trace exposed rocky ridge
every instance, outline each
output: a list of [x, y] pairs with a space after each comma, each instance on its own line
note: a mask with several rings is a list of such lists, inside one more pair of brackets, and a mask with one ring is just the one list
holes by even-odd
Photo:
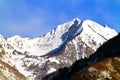
[[119, 69], [120, 61], [120, 33], [119, 35], [115, 37], [112, 39], [111, 39], [103, 44], [97, 51], [88, 58], [82, 59], [79, 60], [74, 63], [71, 67], [58, 70], [58, 72], [52, 74], [45, 77], [43, 80], [99, 80], [97, 79], [102, 80], [119, 80], [120, 76], [119, 77], [120, 73], [120, 67]]
[[5, 54], [1, 54], [1, 56], [0, 60], [8, 64], [12, 67], [16, 67], [14, 68], [17, 69], [19, 73], [23, 75], [30, 80], [32, 80], [37, 79], [35, 80], [40, 80], [46, 75], [56, 71], [57, 69], [61, 68], [68, 67], [73, 64], [76, 60], [87, 57], [88, 58], [92, 53], [96, 51], [97, 48], [101, 45], [107, 40], [117, 35], [117, 32], [107, 27], [104, 27], [100, 25], [93, 21], [88, 20], [82, 21], [76, 18], [71, 21], [68, 22], [61, 25], [58, 25], [58, 27], [45, 35], [43, 37], [31, 39], [29, 38], [23, 38], [19, 36], [13, 36], [9, 38], [6, 39], [2, 36], [0, 36], [0, 46], [1, 44], [0, 51], [2, 53], [4, 50]]
[[1, 60], [4, 55], [6, 54], [4, 49], [3, 49], [1, 45], [0, 46], [0, 80], [27, 80], [27, 78], [17, 70], [15, 66], [12, 66], [8, 64], [10, 63], [5, 63], [5, 62]]

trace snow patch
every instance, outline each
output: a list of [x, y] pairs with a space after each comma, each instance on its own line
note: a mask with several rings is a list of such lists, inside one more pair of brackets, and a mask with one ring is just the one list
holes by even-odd
[[52, 62], [57, 62], [55, 63], [60, 64], [59, 60], [58, 60], [54, 57], [49, 58], [49, 61]]
[[51, 66], [47, 73], [48, 74], [49, 74], [56, 71], [56, 69], [52, 67]]

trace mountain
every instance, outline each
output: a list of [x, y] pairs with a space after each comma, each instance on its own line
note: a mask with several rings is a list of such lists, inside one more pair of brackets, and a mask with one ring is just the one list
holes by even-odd
[[22, 38], [21, 36], [17, 35], [13, 36], [9, 38], [4, 38], [1, 34], [0, 37], [0, 62], [1, 66], [0, 71], [3, 76], [0, 76], [6, 78], [10, 78], [14, 80], [27, 80], [25, 79], [32, 80], [40, 80], [45, 76], [51, 73], [56, 71], [58, 69], [66, 67], [70, 67], [76, 60], [87, 58], [93, 53], [105, 42], [118, 34], [115, 30], [108, 28], [110, 27], [100, 25], [97, 23], [93, 21], [89, 20], [81, 21], [77, 18], [74, 19], [61, 25], [58, 25], [57, 28], [56, 28], [50, 32], [49, 32], [41, 37], [37, 37], [32, 39], [30, 38]]
[[120, 34], [117, 35], [117, 36], [111, 39], [106, 42], [99, 48], [98, 49], [95, 53], [90, 56], [89, 58], [81, 59], [77, 61], [71, 66], [68, 69], [67, 67], [59, 70], [56, 72], [45, 77], [43, 80], [119, 80], [120, 78]]

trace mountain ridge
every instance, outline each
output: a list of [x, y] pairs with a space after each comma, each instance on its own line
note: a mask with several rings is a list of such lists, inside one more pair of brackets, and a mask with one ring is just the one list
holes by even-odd
[[[103, 29], [101, 28], [97, 29], [94, 27], [91, 26], [94, 25], [92, 26], [96, 25], [100, 27], [102, 26], [98, 24], [93, 21], [86, 19], [88, 20], [82, 21], [81, 21], [77, 18], [76, 18], [74, 19], [73, 20], [68, 22], [61, 25], [58, 25], [56, 29], [52, 30], [52, 31], [47, 33], [43, 36], [38, 38], [38, 37], [32, 39], [28, 38], [23, 38], [24, 40], [22, 41], [22, 39], [21, 41], [22, 37], [18, 35], [13, 36], [9, 38], [7, 38], [7, 40], [9, 43], [14, 42], [18, 42], [16, 41], [17, 39], [22, 42], [28, 42], [30, 42], [25, 44], [35, 43], [39, 42], [38, 43], [40, 44], [38, 44], [39, 46], [36, 46], [38, 47], [40, 46], [42, 48], [43, 46], [43, 49], [39, 50], [36, 50], [36, 52], [32, 52], [31, 50], [31, 53], [42, 53], [40, 54], [36, 54], [37, 56], [40, 55], [42, 55], [40, 56], [50, 53], [55, 53], [53, 52], [55, 51], [51, 52], [53, 51], [51, 50], [55, 50], [56, 47], [56, 52], [58, 47], [58, 50], [61, 44], [61, 46], [64, 45], [67, 41], [71, 40], [68, 38], [72, 38], [73, 36], [73, 38], [78, 35], [83, 31], [83, 32], [87, 32], [87, 29], [88, 29], [87, 26], [88, 27], [96, 33], [101, 36], [105, 39], [108, 38], [108, 39], [111, 38], [110, 35], [109, 35], [110, 33], [107, 35], [106, 34], [104, 31], [104, 33], [99, 31], [99, 29]], [[109, 31], [105, 31], [108, 32], [110, 31], [111, 33], [111, 34], [113, 34], [112, 36], [117, 34], [114, 30], [110, 29]], [[105, 38], [104, 36], [102, 35], [104, 35], [107, 37]], [[96, 32], [94, 31], [98, 31], [98, 33]], [[20, 47], [22, 46], [18, 46], [16, 47]], [[15, 43], [12, 43], [12, 44], [16, 44]], [[30, 46], [35, 45], [33, 44]], [[83, 29], [85, 27], [87, 28]], [[104, 28], [105, 30], [106, 28], [106, 27]], [[82, 30], [86, 30], [86, 31], [84, 31]], [[57, 34], [62, 34], [60, 35]], [[20, 43], [16, 43], [17, 44], [18, 44]], [[46, 44], [43, 43], [48, 43]], [[64, 27], [65, 25], [65, 29]], [[97, 30], [94, 30], [95, 29]], [[60, 37], [57, 37], [58, 36]], [[15, 41], [12, 41], [13, 40]], [[55, 42], [52, 42], [53, 41]]]
[[61, 25], [58, 25], [58, 27], [45, 35], [41, 37], [37, 37], [32, 39], [28, 38], [22, 38], [22, 37], [18, 35], [5, 39], [2, 35], [0, 38], [0, 43], [1, 47], [0, 48], [0, 52], [2, 57], [0, 58], [3, 62], [7, 63], [12, 67], [16, 66], [15, 67], [18, 71], [26, 77], [28, 78], [28, 77], [36, 79], [41, 80], [41, 78], [50, 73], [54, 72], [58, 69], [60, 68], [67, 67], [71, 66], [75, 61], [86, 57], [88, 58], [92, 53], [96, 51], [99, 46], [100, 46], [109, 39], [117, 35], [117, 32], [107, 27], [104, 27], [100, 25], [93, 21], [89, 20], [81, 21], [77, 18], [70, 21]]
[[109, 40], [102, 45], [94, 54], [90, 55], [90, 57], [89, 58], [81, 59], [77, 61], [71, 66], [69, 68], [65, 68], [58, 70], [58, 72], [52, 74], [45, 77], [45, 80], [47, 79], [48, 80], [82, 80], [80, 79], [84, 80], [88, 80], [89, 79], [94, 80], [98, 79], [103, 80], [109, 79], [107, 80], [119, 80], [120, 71], [118, 70], [120, 70], [119, 66], [120, 62], [120, 47], [119, 49], [120, 45], [120, 32], [117, 36]]

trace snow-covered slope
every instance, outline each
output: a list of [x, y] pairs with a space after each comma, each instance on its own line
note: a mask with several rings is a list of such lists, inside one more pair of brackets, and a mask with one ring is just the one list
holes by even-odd
[[32, 78], [36, 77], [39, 79], [40, 79], [47, 74], [48, 74], [55, 71], [60, 68], [70, 66], [72, 63], [81, 58], [88, 57], [102, 44], [109, 39], [117, 35], [117, 32], [115, 30], [111, 29], [108, 27], [104, 27], [100, 25], [93, 21], [89, 20], [81, 21], [77, 18], [76, 18], [71, 21], [68, 22], [61, 25], [58, 25], [57, 28], [46, 34], [44, 36], [31, 39], [29, 38], [23, 38], [18, 35], [16, 35], [6, 39], [1, 35], [0, 36], [0, 55], [2, 55], [1, 60], [6, 63], [18, 70], [18, 71], [26, 77], [28, 78]]
[[[21, 38], [20, 36], [16, 35], [9, 38], [7, 38], [7, 43], [10, 45], [16, 50], [23, 53], [28, 51], [29, 55], [40, 56], [50, 53], [55, 53], [55, 51], [59, 50], [60, 47], [64, 45], [67, 41], [73, 38], [79, 34], [81, 33], [81, 34], [83, 41], [90, 42], [86, 40], [90, 38], [87, 37], [89, 37], [100, 43], [104, 42], [104, 41], [109, 39], [116, 35], [117, 34], [116, 31], [109, 29], [111, 28], [105, 27], [104, 27], [92, 21], [88, 20], [86, 20], [82, 22], [81, 22], [78, 18], [74, 19], [73, 20], [63, 24], [62, 25], [58, 25], [56, 29], [55, 29], [50, 32], [49, 32], [42, 37], [38, 38], [31, 39], [27, 38]], [[89, 44], [87, 42], [87, 46], [88, 45], [91, 47]]]
[[25, 52], [29, 52], [29, 55], [40, 56], [44, 55], [48, 53], [54, 53], [54, 51], [58, 50], [62, 45], [68, 41], [68, 39], [72, 39], [73, 38], [81, 32], [82, 28], [80, 25], [81, 21], [80, 20], [76, 18], [76, 19], [73, 20], [68, 22], [61, 25], [58, 25], [56, 29], [55, 29], [50, 32], [49, 32], [42, 37], [38, 38], [31, 39], [27, 38], [20, 38], [22, 37], [15, 35], [17, 36], [13, 36], [9, 38], [7, 38], [7, 41], [9, 44], [10, 45], [16, 50], [23, 53]]
[[118, 34], [114, 29], [110, 29], [110, 28], [106, 26], [107, 27], [104, 27], [101, 25], [93, 21], [89, 20], [84, 20], [86, 21], [83, 21], [81, 26], [83, 29], [81, 33], [79, 34], [81, 35], [76, 36], [74, 40], [73, 38], [73, 41], [74, 45], [78, 45], [75, 47], [77, 48], [76, 51], [78, 50], [79, 53], [80, 49], [79, 51], [80, 47], [78, 46], [83, 45], [83, 49], [82, 47], [83, 53], [79, 56], [83, 58], [85, 57], [89, 57], [89, 55], [92, 55], [87, 53], [94, 53], [90, 51], [91, 52], [87, 51], [88, 52], [84, 51], [86, 47], [87, 48], [92, 48], [93, 51], [97, 51], [95, 50], [106, 41], [108, 40], [114, 36]]

